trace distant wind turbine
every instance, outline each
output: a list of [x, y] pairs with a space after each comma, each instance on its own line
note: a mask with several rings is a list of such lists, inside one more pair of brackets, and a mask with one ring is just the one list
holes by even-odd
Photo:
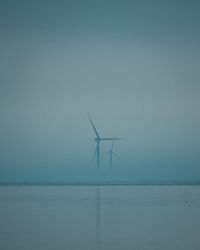
[[113, 148], [114, 146], [112, 142], [112, 145], [109, 151], [104, 154], [109, 154], [110, 162], [110, 169], [112, 169], [112, 159], [113, 155], [117, 158], [119, 159], [118, 155], [114, 152], [113, 153]]
[[99, 169], [100, 165], [100, 142], [103, 141], [110, 141], [119, 140], [123, 140], [123, 138], [101, 138], [94, 125], [92, 121], [92, 120], [88, 114], [88, 117], [92, 126], [93, 129], [96, 135], [95, 141], [96, 143], [96, 148], [93, 158], [94, 159], [97, 154], [97, 166]]

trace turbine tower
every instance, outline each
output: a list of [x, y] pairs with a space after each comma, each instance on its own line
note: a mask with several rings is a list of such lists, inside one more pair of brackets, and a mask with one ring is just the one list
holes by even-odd
[[109, 154], [110, 162], [110, 169], [112, 169], [112, 159], [113, 155], [117, 158], [119, 159], [118, 155], [114, 152], [113, 153], [113, 148], [114, 146], [112, 142], [112, 145], [109, 151], [104, 154]]
[[100, 142], [103, 141], [110, 141], [119, 140], [123, 140], [123, 138], [101, 138], [94, 125], [92, 120], [88, 114], [88, 116], [89, 120], [94, 131], [96, 135], [95, 141], [96, 143], [96, 148], [93, 158], [94, 159], [97, 154], [97, 166], [99, 169], [100, 165]]

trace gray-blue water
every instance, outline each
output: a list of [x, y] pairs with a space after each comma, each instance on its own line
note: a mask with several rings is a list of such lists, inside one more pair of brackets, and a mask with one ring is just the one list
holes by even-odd
[[200, 186], [86, 186], [78, 186], [58, 187], [54, 186], [40, 187], [29, 187], [0, 187], [0, 250], [7, 250], [97, 250], [164, 250], [168, 249], [173, 250], [200, 250]]

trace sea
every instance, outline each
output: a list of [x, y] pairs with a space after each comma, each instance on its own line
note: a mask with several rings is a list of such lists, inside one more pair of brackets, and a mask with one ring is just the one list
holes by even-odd
[[4, 250], [200, 250], [200, 185], [130, 185], [86, 186], [0, 186], [0, 249]]

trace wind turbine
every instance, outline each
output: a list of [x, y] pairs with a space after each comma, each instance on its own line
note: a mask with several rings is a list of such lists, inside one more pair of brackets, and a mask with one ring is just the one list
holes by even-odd
[[94, 159], [97, 154], [97, 166], [99, 169], [100, 165], [100, 142], [103, 141], [110, 141], [119, 140], [123, 140], [123, 138], [101, 138], [94, 125], [92, 120], [88, 114], [88, 117], [92, 126], [93, 129], [96, 135], [95, 141], [96, 143], [96, 148], [93, 158]]
[[112, 169], [112, 159], [113, 155], [117, 158], [119, 159], [118, 155], [114, 152], [113, 153], [113, 148], [114, 146], [112, 142], [112, 145], [109, 151], [104, 154], [109, 154], [110, 162], [110, 169]]

